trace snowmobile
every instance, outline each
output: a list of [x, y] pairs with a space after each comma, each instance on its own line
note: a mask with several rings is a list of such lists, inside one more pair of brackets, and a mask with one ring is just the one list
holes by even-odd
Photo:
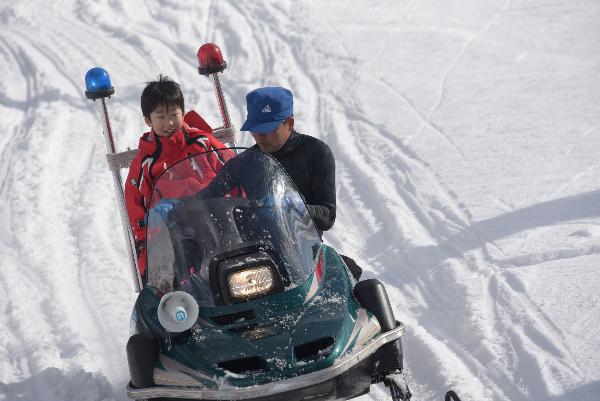
[[[86, 74], [86, 96], [98, 103], [108, 151], [107, 160], [112, 172], [136, 290], [139, 294], [132, 311], [130, 337], [126, 347], [130, 376], [127, 392], [130, 398], [140, 400], [158, 399], [279, 401], [349, 399], [368, 393], [371, 385], [382, 382], [389, 388], [392, 401], [407, 400], [412, 396], [403, 375], [403, 354], [401, 338], [405, 331], [404, 325], [396, 320], [384, 287], [377, 279], [368, 279], [357, 282], [336, 250], [323, 243], [303, 199], [279, 163], [268, 154], [253, 149], [225, 148], [191, 156], [171, 166], [157, 178], [147, 216], [146, 271], [142, 274], [138, 271], [124, 200], [120, 170], [127, 167], [136, 151], [117, 153], [105, 99], [115, 93], [106, 70], [95, 67]], [[216, 75], [225, 65], [219, 53], [198, 71], [204, 75], [212, 74], [224, 123], [228, 125], [227, 111]], [[198, 166], [210, 158], [222, 160], [224, 166], [213, 176], [206, 176]], [[193, 180], [199, 192], [180, 197], [171, 197], [172, 188]], [[445, 401], [460, 401], [454, 392], [448, 391]], [[209, 45], [209, 56], [214, 56], [214, 45]]]
[[[146, 282], [135, 304], [131, 322], [132, 334], [126, 347], [131, 377], [127, 393], [132, 399], [177, 398], [212, 400], [315, 400], [350, 399], [368, 392], [371, 385], [382, 381], [389, 386], [394, 400], [409, 400], [410, 393], [403, 377], [401, 337], [405, 330], [404, 325], [396, 321], [383, 285], [374, 279], [357, 282], [335, 250], [323, 243], [302, 198], [281, 166], [269, 155], [253, 149], [246, 149], [231, 159], [231, 151], [219, 150], [193, 156], [168, 168], [156, 181], [148, 217]], [[214, 178], [200, 184], [205, 188], [197, 194], [178, 199], [167, 198], [174, 180], [199, 180], [197, 167], [210, 158], [229, 159]]]

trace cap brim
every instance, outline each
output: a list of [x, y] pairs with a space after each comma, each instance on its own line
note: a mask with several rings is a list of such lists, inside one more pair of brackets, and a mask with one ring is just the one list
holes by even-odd
[[283, 120], [265, 122], [259, 123], [261, 122], [255, 122], [248, 120], [246, 120], [240, 129], [240, 131], [248, 131], [257, 133], [262, 134], [266, 134], [271, 132], [275, 130], [285, 119], [281, 119]]

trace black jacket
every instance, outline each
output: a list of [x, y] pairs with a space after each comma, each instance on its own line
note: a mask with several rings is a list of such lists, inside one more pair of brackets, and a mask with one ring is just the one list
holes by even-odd
[[[320, 233], [331, 228], [335, 222], [336, 212], [335, 167], [335, 160], [329, 146], [319, 139], [293, 131], [290, 137], [279, 150], [270, 154], [284, 167], [308, 205], [308, 209]], [[257, 145], [252, 148], [259, 149]]]

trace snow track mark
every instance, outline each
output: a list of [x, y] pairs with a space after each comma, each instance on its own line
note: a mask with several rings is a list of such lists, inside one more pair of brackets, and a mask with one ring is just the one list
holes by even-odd
[[[430, 110], [426, 117], [427, 123], [424, 123], [418, 130], [413, 139], [420, 136], [425, 126], [435, 125], [431, 122], [432, 117], [442, 104], [446, 90], [447, 82], [451, 73], [455, 70], [463, 56], [476, 40], [478, 39], [496, 23], [496, 22], [510, 7], [512, 0], [506, 0], [503, 7], [489, 22], [484, 25], [482, 29], [467, 39], [456, 56], [442, 75], [439, 87], [438, 96], [436, 101]], [[465, 153], [457, 146], [453, 139], [444, 133], [443, 130], [436, 127], [435, 132], [442, 135], [447, 142], [464, 158], [466, 157]]]

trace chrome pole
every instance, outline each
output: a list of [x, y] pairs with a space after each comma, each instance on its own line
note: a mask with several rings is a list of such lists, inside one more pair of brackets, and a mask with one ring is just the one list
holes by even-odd
[[[222, 89], [220, 81], [217, 73], [214, 73], [210, 75], [211, 80], [212, 78], [213, 85], [220, 111], [223, 122], [223, 127], [227, 128], [231, 126], [227, 105]], [[237, 147], [235, 141], [231, 142], [232, 147]], [[237, 149], [233, 150], [237, 153]]]
[[[135, 290], [138, 293], [143, 286], [137, 265], [137, 259], [135, 251], [134, 240], [128, 218], [126, 207], [122, 180], [118, 169], [112, 169], [113, 179], [123, 231], [126, 241], [129, 258], [129, 262]], [[103, 132], [108, 153], [113, 154], [117, 153], [109, 117], [106, 99], [107, 98], [103, 97], [99, 99], [98, 108], [103, 127]]]

